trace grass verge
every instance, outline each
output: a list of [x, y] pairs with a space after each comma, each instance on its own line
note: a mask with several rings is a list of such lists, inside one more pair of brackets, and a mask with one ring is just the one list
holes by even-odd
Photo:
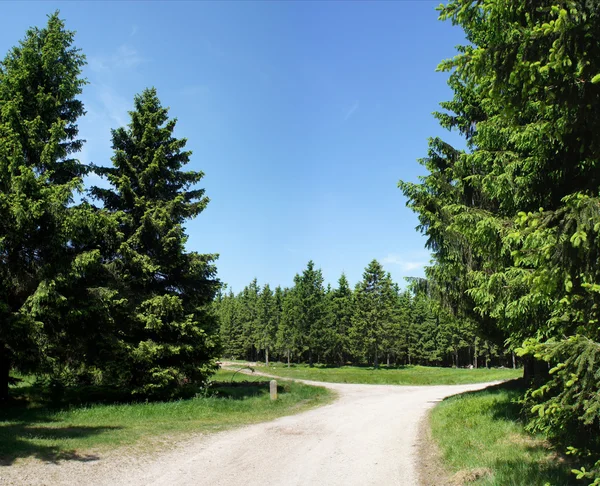
[[[237, 426], [260, 422], [295, 413], [326, 403], [335, 396], [332, 392], [323, 388], [288, 382], [280, 384], [278, 401], [270, 401], [267, 378], [248, 377], [222, 370], [217, 373], [208, 394], [182, 400], [163, 402], [77, 405], [54, 408], [37, 403], [0, 408], [0, 465], [8, 465], [22, 458], [33, 457], [46, 461], [71, 460], [87, 460], [92, 452], [128, 445], [151, 448], [184, 434], [213, 432]], [[28, 388], [23, 386], [21, 393], [26, 395]]]
[[256, 368], [260, 371], [282, 377], [338, 383], [413, 385], [447, 385], [477, 383], [513, 379], [518, 377], [522, 374], [522, 370], [504, 369], [461, 369], [418, 366], [388, 367], [383, 366], [379, 368], [350, 366], [338, 367], [330, 367], [315, 365], [312, 369], [307, 365], [292, 365], [289, 369], [286, 365], [277, 363], [268, 367]]
[[434, 408], [430, 417], [432, 437], [439, 446], [446, 467], [453, 475], [454, 484], [497, 486], [575, 485], [580, 484], [570, 472], [570, 466], [550, 446], [542, 437], [528, 434], [519, 416], [520, 406], [513, 401], [522, 396], [524, 391], [519, 379], [504, 384], [447, 398]]

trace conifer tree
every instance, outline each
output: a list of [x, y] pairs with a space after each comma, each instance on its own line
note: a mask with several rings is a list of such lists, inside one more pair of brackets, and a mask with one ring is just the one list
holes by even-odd
[[350, 333], [354, 343], [355, 351], [365, 359], [372, 358], [374, 367], [379, 367], [379, 359], [385, 348], [384, 344], [387, 326], [393, 322], [393, 309], [395, 298], [391, 280], [377, 260], [372, 260], [363, 273], [363, 280], [357, 284], [355, 291], [355, 306]]
[[258, 299], [257, 322], [257, 328], [255, 333], [256, 339], [256, 346], [259, 351], [263, 350], [265, 354], [265, 364], [269, 366], [269, 351], [273, 351], [275, 344], [277, 328], [276, 301], [270, 287], [267, 283], [261, 291]]
[[106, 210], [118, 214], [123, 241], [110, 264], [119, 277], [119, 291], [127, 301], [126, 312], [116, 316], [120, 324], [120, 345], [123, 358], [112, 371], [131, 386], [134, 392], [151, 395], [168, 393], [185, 381], [202, 382], [214, 368], [214, 359], [218, 352], [216, 336], [217, 324], [210, 305], [219, 286], [215, 276], [214, 255], [186, 251], [185, 222], [201, 213], [209, 202], [203, 190], [192, 187], [203, 178], [203, 172], [183, 171], [192, 154], [185, 150], [186, 140], [173, 137], [176, 121], [168, 118], [168, 109], [161, 104], [153, 87], [135, 97], [129, 125], [112, 131], [114, 155], [112, 168], [96, 168], [97, 172], [107, 177], [111, 185], [109, 189], [93, 187], [92, 194], [101, 200]]
[[[84, 113], [83, 103], [78, 99], [85, 81], [80, 75], [86, 59], [73, 44], [74, 33], [65, 29], [64, 23], [56, 13], [49, 16], [46, 27], [29, 29], [20, 44], [12, 49], [0, 63], [0, 400], [7, 398], [10, 370], [17, 366], [25, 371], [40, 370], [45, 353], [42, 344], [63, 333], [62, 320], [52, 318], [56, 307], [65, 297], [58, 288], [58, 279], [67, 277], [76, 256], [72, 247], [73, 211], [71, 207], [74, 191], [81, 189], [85, 168], [74, 156], [83, 143], [78, 137], [77, 119]], [[80, 270], [84, 271], [86, 261], [80, 260]]]
[[[292, 288], [283, 291], [281, 313], [281, 317], [276, 335], [276, 345], [278, 350], [285, 358], [289, 367], [291, 361], [292, 355], [294, 355], [300, 350], [299, 346], [298, 323], [300, 319], [300, 305], [296, 286]], [[294, 280], [297, 285], [300, 277], [297, 273]]]
[[343, 272], [338, 281], [338, 287], [331, 292], [331, 304], [333, 324], [332, 328], [334, 333], [333, 340], [332, 354], [340, 365], [342, 366], [348, 356], [350, 346], [349, 337], [349, 333], [352, 323], [352, 318], [354, 310], [353, 305], [353, 294], [347, 279]]
[[313, 365], [315, 356], [322, 350], [322, 344], [319, 340], [321, 328], [322, 328], [326, 314], [325, 292], [323, 286], [323, 276], [320, 269], [316, 269], [312, 260], [308, 262], [307, 267], [295, 282], [295, 296], [298, 305], [297, 338], [300, 349], [307, 352], [309, 365]]

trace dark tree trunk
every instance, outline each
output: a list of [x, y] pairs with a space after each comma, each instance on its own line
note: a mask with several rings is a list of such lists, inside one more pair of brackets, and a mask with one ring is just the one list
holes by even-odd
[[390, 355], [391, 354], [387, 353], [387, 365], [389, 368], [390, 364]]
[[513, 369], [516, 369], [516, 359], [514, 351], [512, 353], [512, 359]]
[[374, 361], [374, 368], [378, 368], [379, 367], [378, 354], [379, 353], [375, 352]]
[[287, 366], [289, 369], [290, 365], [290, 351], [288, 348], [287, 353]]
[[313, 359], [312, 350], [309, 349], [309, 367], [313, 367], [314, 366]]
[[523, 364], [524, 373], [523, 376], [525, 381], [529, 384], [531, 384], [535, 387], [542, 385], [548, 379], [549, 373], [548, 364], [544, 361], [536, 359], [532, 357], [525, 357]]
[[4, 345], [0, 343], [0, 402], [8, 400], [9, 396], [9, 377], [11, 366], [10, 357], [9, 359], [8, 351]]

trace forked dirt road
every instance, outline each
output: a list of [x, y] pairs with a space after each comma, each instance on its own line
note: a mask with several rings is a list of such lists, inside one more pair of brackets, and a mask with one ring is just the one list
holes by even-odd
[[166, 452], [149, 456], [108, 455], [89, 462], [68, 461], [57, 464], [38, 464], [33, 468], [0, 468], [0, 484], [82, 485], [229, 486], [313, 485], [340, 486], [361, 485], [401, 485], [414, 486], [418, 483], [416, 463], [418, 425], [428, 409], [447, 396], [486, 387], [490, 384], [438, 386], [407, 386], [340, 384], [305, 382], [334, 389], [340, 397], [331, 404], [299, 414], [212, 435], [200, 436], [185, 441]]

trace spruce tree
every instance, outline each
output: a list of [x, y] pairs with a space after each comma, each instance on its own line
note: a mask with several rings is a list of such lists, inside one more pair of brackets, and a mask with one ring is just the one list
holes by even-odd
[[[300, 303], [296, 284], [293, 288], [284, 290], [282, 298], [281, 317], [276, 335], [276, 344], [279, 351], [285, 358], [289, 367], [293, 355], [299, 352], [300, 340], [299, 332], [300, 312]], [[300, 277], [296, 274], [294, 280], [297, 285]]]
[[91, 193], [102, 201], [105, 209], [119, 215], [123, 242], [109, 264], [119, 276], [119, 291], [127, 301], [126, 311], [114, 316], [120, 323], [119, 339], [123, 357], [113, 371], [137, 393], [150, 395], [168, 393], [184, 382], [203, 382], [214, 369], [214, 359], [219, 351], [216, 338], [217, 324], [210, 305], [219, 286], [215, 276], [214, 255], [186, 251], [185, 222], [201, 213], [209, 202], [203, 190], [193, 187], [204, 177], [202, 172], [182, 170], [190, 161], [191, 152], [185, 150], [186, 140], [173, 137], [176, 120], [169, 118], [167, 110], [161, 104], [153, 87], [135, 97], [129, 125], [112, 131], [113, 167], [95, 169], [100, 174], [106, 176], [111, 185], [109, 189], [94, 187]]
[[258, 302], [256, 338], [256, 346], [258, 350], [264, 351], [265, 357], [265, 364], [269, 366], [269, 352], [272, 352], [275, 346], [277, 327], [276, 303], [275, 298], [268, 284], [266, 284], [261, 291], [259, 297]]
[[333, 340], [332, 354], [340, 365], [343, 365], [349, 354], [350, 347], [349, 338], [349, 331], [352, 325], [353, 305], [353, 294], [347, 279], [343, 272], [338, 281], [338, 287], [331, 292], [331, 303], [333, 324], [332, 328], [334, 333]]
[[65, 29], [64, 23], [56, 13], [49, 16], [46, 28], [31, 28], [18, 46], [13, 48], [0, 63], [0, 400], [8, 397], [9, 372], [14, 366], [26, 371], [38, 371], [43, 368], [44, 346], [55, 336], [64, 334], [61, 318], [53, 318], [57, 305], [67, 298], [57, 290], [57, 279], [66, 278], [76, 256], [72, 245], [74, 220], [71, 206], [74, 191], [81, 189], [85, 167], [73, 157], [83, 143], [78, 138], [77, 120], [84, 112], [83, 103], [78, 99], [85, 81], [80, 75], [86, 59], [73, 44], [74, 33]]
[[313, 260], [308, 262], [307, 267], [299, 277], [296, 282], [295, 296], [299, 307], [298, 311], [297, 332], [298, 342], [301, 350], [307, 352], [309, 365], [313, 367], [314, 359], [322, 349], [322, 344], [319, 339], [326, 314], [325, 290], [323, 287], [323, 276], [320, 269], [316, 269]]
[[393, 309], [395, 297], [391, 279], [377, 260], [372, 260], [363, 273], [363, 280], [357, 284], [355, 291], [355, 307], [350, 334], [354, 343], [356, 353], [366, 359], [372, 359], [373, 365], [376, 369], [379, 365], [379, 359], [385, 348], [384, 344], [387, 326], [393, 322]]

